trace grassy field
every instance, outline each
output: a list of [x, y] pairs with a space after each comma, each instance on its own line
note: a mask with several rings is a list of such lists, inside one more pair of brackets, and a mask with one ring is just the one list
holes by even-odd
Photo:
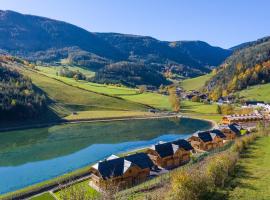
[[259, 139], [251, 146], [249, 148], [242, 156], [237, 165], [237, 169], [236, 178], [232, 181], [232, 185], [236, 185], [229, 193], [229, 198], [227, 199], [234, 200], [246, 200], [251, 199], [266, 200], [270, 199], [270, 136], [264, 137]]
[[43, 194], [42, 194], [38, 196], [32, 198], [29, 200], [55, 200], [55, 198], [48, 192]]
[[[41, 71], [46, 73], [47, 74], [56, 75], [56, 73], [60, 71], [61, 67], [57, 66], [44, 67], [42, 66], [36, 66], [36, 70], [37, 69]], [[87, 77], [93, 77], [95, 74], [96, 73], [88, 69], [85, 69], [80, 67], [72, 66], [64, 66], [67, 68], [72, 71], [78, 71], [82, 73]]]
[[[65, 197], [67, 196], [62, 194], [64, 193], [68, 193], [67, 191], [69, 190], [74, 191], [79, 190], [77, 191], [82, 191], [85, 195], [87, 200], [88, 199], [93, 199], [98, 197], [99, 195], [99, 193], [95, 190], [89, 186], [89, 180], [87, 180], [74, 184], [71, 186], [69, 186], [74, 188], [69, 188], [61, 190], [55, 193], [55, 195], [59, 200], [63, 200], [62, 199], [61, 197]], [[68, 197], [68, 194], [67, 195]]]
[[188, 79], [185, 80], [181, 82], [181, 88], [182, 86], [185, 90], [189, 91], [190, 90], [197, 90], [201, 89], [201, 88], [213, 75], [210, 73], [211, 74], [207, 74], [199, 77]]
[[243, 90], [240, 92], [239, 93], [240, 97], [244, 97], [245, 99], [252, 100], [256, 100], [268, 102], [270, 103], [270, 83], [267, 84], [254, 86], [247, 89]]
[[138, 90], [136, 89], [124, 87], [119, 87], [110, 85], [100, 84], [84, 81], [77, 81], [71, 78], [56, 76], [56, 72], [50, 72], [54, 70], [49, 68], [51, 67], [39, 67], [39, 73], [43, 73], [42, 74], [61, 81], [71, 86], [72, 86], [93, 92], [112, 96], [119, 97], [126, 100], [137, 103], [142, 104], [148, 105], [162, 110], [171, 110], [171, 107], [167, 96], [155, 93], [151, 93], [147, 92], [142, 94], [138, 94]]
[[118, 117], [128, 118], [129, 117], [148, 117], [155, 116], [155, 115], [149, 112], [133, 111], [82, 111], [77, 113], [74, 115], [70, 115], [66, 117], [65, 118], [65, 119], [70, 120], [74, 120], [93, 119], [102, 119], [106, 118], [106, 119]]
[[23, 73], [31, 78], [34, 84], [45, 92], [49, 98], [58, 103], [55, 109], [61, 109], [65, 110], [71, 114], [71, 111], [76, 110], [76, 111], [95, 110], [140, 110], [142, 111], [147, 109], [147, 107], [140, 104], [127, 101], [117, 98], [103, 95], [71, 86], [57, 80], [51, 78], [44, 75], [39, 74], [29, 70], [24, 70]]

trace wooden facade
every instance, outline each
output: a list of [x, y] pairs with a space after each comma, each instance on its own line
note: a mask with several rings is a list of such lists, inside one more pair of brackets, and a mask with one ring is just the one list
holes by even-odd
[[207, 131], [203, 132], [197, 132], [192, 135], [188, 140], [193, 148], [196, 150], [209, 151], [215, 148], [222, 147], [224, 144], [225, 135], [221, 136], [217, 134], [210, 131]]
[[155, 165], [156, 165], [163, 168], [169, 169], [177, 167], [188, 162], [189, 162], [190, 158], [191, 150], [193, 149], [192, 147], [187, 141], [183, 140], [179, 140], [177, 141], [171, 142], [154, 145], [153, 147], [149, 148], [146, 152]]
[[249, 114], [245, 115], [228, 115], [223, 117], [222, 120], [222, 124], [229, 125], [229, 124], [238, 123], [246, 123], [255, 122], [259, 122], [263, 120], [263, 116], [259, 114]]
[[108, 190], [113, 188], [116, 190], [118, 190], [130, 187], [147, 180], [150, 174], [151, 169], [154, 165], [148, 156], [144, 153], [135, 154], [121, 158], [116, 157], [110, 158], [104, 161], [99, 162], [90, 169], [91, 176], [90, 185], [96, 189], [100, 191], [101, 190]]

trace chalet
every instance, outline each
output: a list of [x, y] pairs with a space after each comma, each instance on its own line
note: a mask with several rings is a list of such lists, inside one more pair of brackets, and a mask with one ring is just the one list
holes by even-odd
[[245, 104], [247, 107], [257, 107], [259, 103], [260, 104], [264, 104], [264, 102], [262, 101], [246, 101]]
[[161, 143], [154, 145], [150, 148], [147, 151], [147, 153], [153, 162], [158, 166], [168, 169], [172, 168], [177, 167], [188, 162], [189, 162], [190, 158], [191, 151], [193, 150], [192, 146], [185, 140], [181, 139], [173, 142]]
[[221, 131], [215, 130], [211, 130], [213, 131], [199, 131], [193, 134], [188, 140], [192, 146], [195, 150], [199, 150], [208, 151], [213, 149], [219, 147], [223, 146], [224, 142], [224, 140], [226, 137]]
[[263, 120], [263, 116], [259, 114], [255, 114], [256, 113], [252, 114], [238, 115], [228, 115], [223, 117], [222, 120], [222, 124], [227, 124], [238, 123], [242, 124], [240, 123], [250, 123], [250, 122], [254, 123], [259, 122]]
[[112, 156], [103, 161], [101, 161], [91, 167], [90, 171], [91, 175], [90, 176], [91, 180], [90, 181], [90, 185], [98, 190], [104, 190], [109, 189], [113, 186], [118, 187], [118, 189], [127, 188], [144, 181], [149, 177], [151, 169], [155, 166], [147, 154], [143, 153], [138, 153], [123, 157]]
[[239, 125], [235, 123], [227, 125], [223, 125], [219, 126], [219, 129], [223, 132], [226, 137], [227, 140], [231, 140], [235, 139], [235, 138], [247, 133], [247, 130], [244, 129]]

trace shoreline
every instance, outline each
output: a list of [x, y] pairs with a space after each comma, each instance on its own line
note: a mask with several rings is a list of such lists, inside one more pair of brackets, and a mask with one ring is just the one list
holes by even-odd
[[71, 120], [67, 120], [63, 119], [58, 121], [46, 123], [44, 123], [29, 125], [14, 127], [0, 128], [0, 135], [1, 133], [1, 132], [5, 132], [12, 131], [29, 129], [42, 128], [58, 125], [73, 124], [86, 123], [105, 122], [123, 121], [138, 120], [156, 119], [160, 119], [171, 118], [175, 117], [179, 118], [179, 115], [173, 114], [159, 114], [161, 115], [153, 116], [135, 116], [121, 117], [101, 118], [85, 119]]

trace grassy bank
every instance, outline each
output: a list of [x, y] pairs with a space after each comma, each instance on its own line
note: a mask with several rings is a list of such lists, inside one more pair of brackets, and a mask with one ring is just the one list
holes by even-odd
[[234, 176], [228, 186], [227, 191], [227, 199], [232, 200], [260, 199], [261, 200], [265, 199], [270, 199], [270, 136], [260, 138], [245, 151], [241, 155], [240, 159], [236, 167], [236, 171]]

